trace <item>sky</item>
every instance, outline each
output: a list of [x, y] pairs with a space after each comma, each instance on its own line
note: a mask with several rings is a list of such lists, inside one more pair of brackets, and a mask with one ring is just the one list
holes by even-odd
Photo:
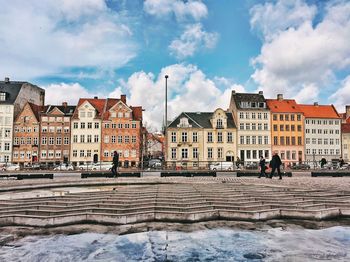
[[300, 103], [313, 103], [334, 104], [340, 113], [345, 111], [344, 104], [350, 104], [350, 1], [334, 0], [276, 0], [272, 1], [252, 0], [84, 0], [0, 0], [0, 77], [8, 77], [12, 80], [27, 81], [46, 89], [46, 103], [60, 104], [64, 101], [75, 105], [80, 97], [118, 97], [126, 93], [129, 105], [144, 107], [144, 125], [155, 130], [160, 130], [164, 119], [165, 75], [169, 75], [168, 84], [168, 120], [185, 111], [212, 111], [219, 107], [228, 109], [231, 91], [242, 92], [256, 92], [262, 89], [266, 98], [274, 98], [281, 92], [285, 98], [294, 98]]

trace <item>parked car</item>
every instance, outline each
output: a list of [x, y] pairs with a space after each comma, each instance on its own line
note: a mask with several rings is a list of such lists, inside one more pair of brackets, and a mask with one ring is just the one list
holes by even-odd
[[216, 162], [218, 163], [213, 163], [209, 165], [209, 169], [214, 171], [219, 170], [233, 170], [234, 168], [234, 163], [232, 162]]
[[309, 170], [311, 168], [310, 165], [306, 164], [298, 164], [291, 166], [291, 169], [298, 170]]
[[111, 171], [113, 166], [112, 164], [108, 163], [109, 164], [105, 163], [100, 163], [102, 164], [94, 164], [91, 168], [91, 170], [96, 171], [100, 171], [98, 170], [105, 171]]
[[253, 163], [248, 163], [245, 167], [246, 169], [250, 169], [255, 170], [253, 169], [258, 169], [258, 164], [255, 162], [251, 162]]
[[56, 171], [72, 171], [74, 170], [74, 166], [70, 164], [66, 165], [67, 164], [60, 164], [62, 165], [55, 166], [53, 170]]
[[155, 168], [153, 169], [161, 168], [162, 166], [162, 161], [159, 159], [151, 159], [150, 161], [149, 159], [148, 166], [150, 168]]
[[88, 171], [86, 170], [91, 170], [94, 165], [95, 164], [89, 163], [91, 164], [84, 164], [77, 166], [77, 169], [83, 171], [83, 170]]
[[18, 164], [12, 164], [14, 165], [9, 165], [5, 166], [5, 170], [8, 171], [16, 171], [20, 170], [20, 165]]

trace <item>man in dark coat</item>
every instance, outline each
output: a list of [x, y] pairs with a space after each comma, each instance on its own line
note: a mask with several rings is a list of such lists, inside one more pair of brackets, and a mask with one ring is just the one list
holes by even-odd
[[119, 155], [117, 151], [114, 151], [113, 161], [112, 172], [114, 177], [118, 176], [117, 175], [117, 170], [119, 163]]
[[277, 172], [279, 176], [279, 179], [282, 179], [281, 170], [280, 172], [280, 167], [282, 164], [282, 162], [276, 151], [272, 158], [270, 162], [270, 167], [272, 168], [270, 176], [270, 178], [271, 180], [274, 174], [276, 169], [277, 169]]
[[261, 178], [259, 177], [264, 176], [265, 178], [266, 174], [265, 172], [266, 168], [266, 162], [263, 156], [260, 156], [259, 166], [260, 168], [260, 173], [258, 178]]
[[322, 169], [324, 166], [327, 162], [327, 161], [323, 156], [320, 162], [321, 166]]

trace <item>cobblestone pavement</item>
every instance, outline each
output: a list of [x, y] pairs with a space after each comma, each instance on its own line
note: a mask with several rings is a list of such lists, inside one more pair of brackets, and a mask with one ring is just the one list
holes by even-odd
[[[193, 222], [207, 220], [249, 220], [254, 221], [276, 219], [302, 219], [321, 220], [333, 218], [345, 218], [350, 216], [350, 178], [343, 177], [316, 178], [304, 176], [279, 179], [253, 178], [238, 178], [234, 176], [224, 175], [219, 177], [171, 178], [148, 177], [138, 178], [98, 179], [80, 179], [80, 177], [64, 177], [51, 180], [20, 181], [14, 180], [0, 180], [0, 190], [4, 190], [47, 187], [63, 187], [68, 185], [77, 187], [106, 186], [105, 190], [98, 192], [89, 192], [69, 193], [63, 196], [35, 197], [7, 200], [0, 200], [0, 225], [54, 226], [87, 222], [107, 224], [127, 224], [141, 222], [163, 221], [184, 222]], [[0, 194], [12, 194], [8, 191]]]

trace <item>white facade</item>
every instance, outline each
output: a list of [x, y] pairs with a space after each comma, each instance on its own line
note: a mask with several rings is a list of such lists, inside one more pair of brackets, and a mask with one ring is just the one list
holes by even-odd
[[323, 156], [329, 161], [332, 159], [338, 159], [341, 155], [341, 122], [339, 119], [319, 118], [305, 118], [305, 160], [310, 162], [311, 161], [319, 161]]
[[78, 119], [72, 119], [71, 126], [71, 153], [70, 158], [72, 162], [83, 163], [81, 162], [87, 163], [96, 162], [100, 161], [101, 141], [102, 120], [96, 117], [96, 109], [86, 100], [78, 109]]
[[12, 149], [13, 129], [14, 109], [14, 105], [0, 105], [0, 163], [4, 163], [11, 162], [12, 160]]
[[237, 110], [237, 135], [238, 155], [241, 161], [250, 162], [255, 162], [259, 161], [259, 157], [262, 155], [267, 159], [271, 159], [271, 128], [270, 121], [271, 115], [268, 110], [248, 110]]

